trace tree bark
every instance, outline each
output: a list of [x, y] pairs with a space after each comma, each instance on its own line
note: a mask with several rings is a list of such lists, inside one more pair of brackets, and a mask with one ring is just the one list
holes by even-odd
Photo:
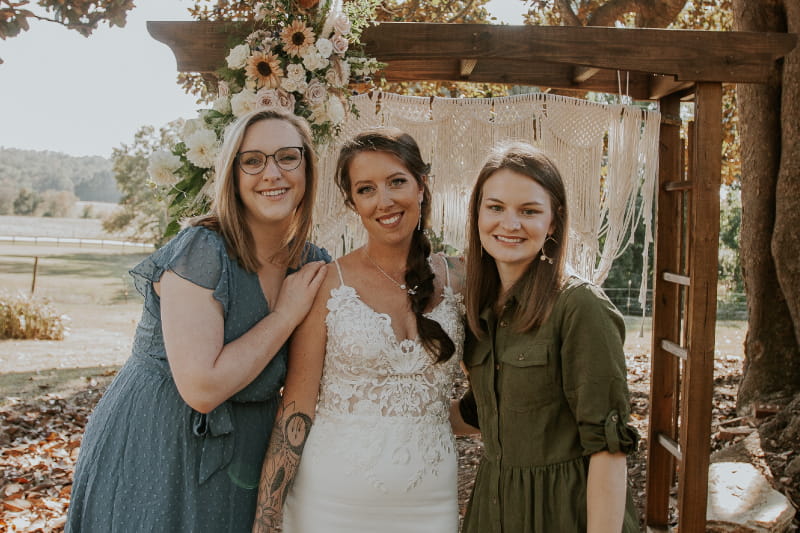
[[[745, 343], [745, 362], [743, 380], [739, 388], [738, 405], [742, 413], [749, 412], [755, 401], [787, 401], [800, 390], [800, 350], [798, 346], [798, 315], [800, 311], [797, 265], [800, 254], [800, 239], [795, 233], [800, 215], [797, 208], [800, 186], [798, 179], [798, 158], [800, 154], [800, 134], [797, 123], [800, 119], [800, 105], [797, 101], [798, 67], [800, 56], [796, 49], [776, 68], [775, 75], [764, 84], [740, 84], [737, 88], [740, 122], [740, 140], [742, 156], [742, 218], [740, 250], [748, 305], [748, 331]], [[787, 13], [781, 0], [734, 0], [735, 29], [743, 31], [787, 31]], [[797, 8], [792, 6], [793, 24], [798, 30]]]

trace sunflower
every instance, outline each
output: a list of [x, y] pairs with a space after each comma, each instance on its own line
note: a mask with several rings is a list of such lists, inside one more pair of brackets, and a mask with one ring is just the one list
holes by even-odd
[[283, 42], [286, 53], [292, 56], [302, 56], [308, 47], [314, 44], [315, 39], [312, 30], [306, 26], [304, 22], [296, 19], [292, 24], [284, 29], [281, 33], [281, 38]]
[[279, 59], [271, 53], [260, 52], [256, 52], [248, 58], [246, 66], [246, 75], [256, 81], [257, 87], [263, 87], [276, 88], [280, 86], [280, 81], [284, 74], [283, 70], [280, 65]]

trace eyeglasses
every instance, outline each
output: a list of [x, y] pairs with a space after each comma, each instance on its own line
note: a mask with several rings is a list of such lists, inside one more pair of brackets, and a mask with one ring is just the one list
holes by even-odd
[[261, 172], [266, 167], [269, 157], [272, 157], [279, 168], [286, 171], [296, 170], [302, 162], [303, 159], [304, 147], [284, 147], [279, 149], [273, 154], [266, 154], [257, 150], [239, 152], [236, 156], [240, 169], [247, 174], [253, 175]]

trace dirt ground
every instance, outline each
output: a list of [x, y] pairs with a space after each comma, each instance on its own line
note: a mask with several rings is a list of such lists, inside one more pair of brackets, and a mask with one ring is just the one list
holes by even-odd
[[[70, 337], [63, 341], [0, 341], [0, 446], [6, 450], [0, 457], [0, 466], [4, 470], [0, 479], [0, 493], [6, 513], [0, 520], [0, 528], [9, 531], [60, 531], [68, 502], [71, 474], [85, 421], [120, 364], [127, 358], [135, 325], [141, 308], [136, 302], [122, 306], [115, 306], [114, 312], [101, 317], [81, 318], [77, 312]], [[741, 376], [744, 323], [719, 323], [717, 334], [712, 449], [716, 452], [726, 449], [735, 454], [735, 442], [743, 438], [724, 432], [732, 424], [740, 428], [735, 410], [735, 395]], [[632, 405], [632, 422], [642, 436], [638, 452], [629, 457], [629, 478], [641, 516], [645, 497], [644, 491], [647, 439], [650, 341], [648, 323], [642, 329], [640, 320], [630, 319], [626, 350]], [[481, 451], [480, 438], [459, 438], [459, 497], [462, 513], [469, 495]], [[776, 463], [767, 451], [763, 465]], [[454, 396], [465, 388], [461, 380], [455, 387]]]

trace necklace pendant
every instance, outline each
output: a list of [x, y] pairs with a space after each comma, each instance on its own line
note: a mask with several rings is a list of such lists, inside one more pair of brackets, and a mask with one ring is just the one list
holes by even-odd
[[399, 284], [400, 289], [405, 290], [407, 290], [407, 288], [405, 284], [401, 284], [400, 286]]

